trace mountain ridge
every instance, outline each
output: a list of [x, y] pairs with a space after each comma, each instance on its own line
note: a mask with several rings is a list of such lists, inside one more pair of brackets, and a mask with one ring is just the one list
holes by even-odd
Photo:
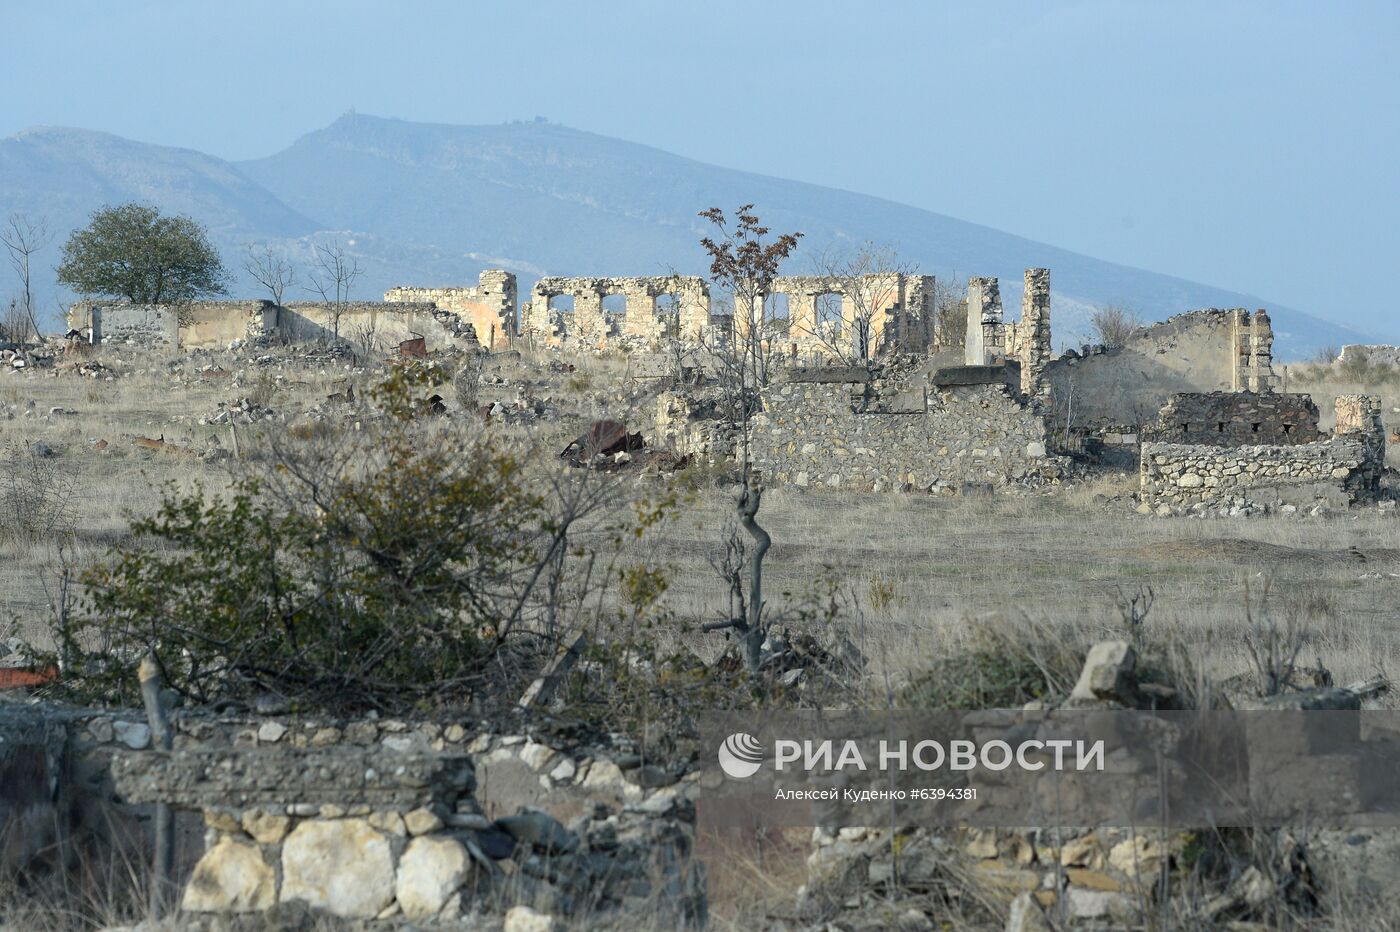
[[[355, 296], [376, 297], [393, 285], [471, 284], [482, 267], [499, 264], [521, 275], [522, 292], [541, 274], [604, 275], [702, 273], [707, 264], [697, 241], [705, 229], [698, 210], [753, 202], [770, 228], [804, 231], [803, 248], [786, 270], [799, 275], [821, 249], [870, 241], [890, 243], [920, 272], [942, 276], [995, 275], [1001, 278], [1009, 317], [1015, 317], [1023, 268], [1049, 266], [1055, 295], [1057, 345], [1083, 340], [1091, 307], [1117, 301], [1154, 320], [1199, 307], [1269, 307], [1283, 354], [1300, 355], [1323, 343], [1364, 342], [1369, 338], [1348, 327], [1240, 292], [1104, 261], [969, 221], [960, 220], [882, 198], [712, 165], [664, 150], [547, 122], [463, 126], [348, 114], [264, 158], [229, 162], [196, 150], [152, 145], [107, 133], [62, 127], [32, 127], [0, 141], [0, 212], [19, 210], [48, 217], [59, 241], [101, 204], [140, 199], [205, 222], [233, 271], [247, 243], [267, 244], [306, 266], [314, 243], [339, 239], [365, 266]], [[250, 284], [236, 275], [235, 289], [247, 292]]]

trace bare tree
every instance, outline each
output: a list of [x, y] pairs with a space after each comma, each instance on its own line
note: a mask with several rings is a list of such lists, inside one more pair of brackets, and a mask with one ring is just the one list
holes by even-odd
[[1143, 327], [1143, 321], [1134, 311], [1120, 304], [1109, 304], [1094, 310], [1091, 316], [1091, 322], [1099, 342], [1108, 347], [1120, 347]]
[[309, 275], [311, 285], [307, 290], [320, 296], [323, 301], [331, 305], [334, 337], [340, 339], [340, 320], [348, 304], [351, 288], [363, 271], [357, 259], [346, 252], [342, 244], [337, 241], [330, 244], [313, 244], [316, 266]]
[[[23, 315], [38, 342], [45, 342], [37, 320], [32, 284], [32, 264], [34, 255], [52, 241], [52, 234], [43, 220], [34, 220], [21, 213], [12, 213], [0, 233], [0, 242], [5, 248], [11, 265], [19, 279], [21, 291], [16, 303], [17, 310]], [[18, 342], [25, 342], [21, 336], [11, 332], [10, 337]]]
[[[721, 208], [711, 208], [699, 214], [715, 228], [715, 235], [702, 238], [701, 244], [711, 258], [710, 274], [713, 284], [732, 295], [735, 302], [734, 327], [718, 357], [723, 371], [722, 380], [733, 400], [732, 415], [740, 428], [737, 453], [740, 469], [740, 489], [735, 501], [737, 524], [751, 540], [751, 548], [745, 548], [735, 535], [730, 538], [729, 553], [740, 558], [731, 560], [729, 618], [704, 626], [706, 630], [735, 629], [742, 639], [745, 667], [751, 679], [759, 677], [763, 646], [771, 620], [765, 614], [762, 593], [762, 564], [772, 538], [755, 519], [761, 504], [762, 490], [754, 475], [750, 457], [751, 441], [750, 424], [758, 389], [767, 382], [767, 360], [762, 331], [762, 299], [769, 292], [780, 267], [796, 247], [801, 233], [787, 233], [768, 241], [769, 229], [761, 224], [750, 203], [736, 209], [732, 225]], [[747, 564], [747, 590], [740, 567]]]
[[965, 288], [956, 284], [961, 280], [956, 269], [949, 278], [937, 277], [934, 283], [933, 305], [935, 346], [940, 350], [964, 346], [966, 340], [967, 301]]
[[912, 271], [912, 265], [900, 260], [894, 246], [867, 241], [853, 251], [825, 251], [814, 261], [818, 276], [830, 281], [833, 292], [842, 295], [844, 304], [850, 309], [849, 323], [851, 332], [843, 333], [826, 326], [819, 318], [808, 332], [845, 365], [873, 366], [875, 357], [882, 347], [876, 345], [877, 323], [886, 310], [899, 302], [902, 279]]
[[250, 277], [265, 290], [274, 304], [281, 306], [286, 289], [296, 283], [295, 269], [289, 260], [266, 245], [260, 251], [253, 245], [249, 243], [243, 263], [243, 267]]
[[783, 234], [770, 243], [764, 240], [770, 232], [752, 211], [754, 205], [748, 204], [736, 209], [732, 227], [721, 208], [711, 208], [698, 214], [714, 226], [716, 235], [702, 238], [701, 244], [711, 259], [711, 277], [714, 284], [730, 294], [734, 302], [733, 354], [746, 360], [739, 374], [752, 380], [754, 387], [768, 382], [768, 363], [762, 325], [762, 301], [771, 289], [781, 264], [796, 247], [801, 233]]

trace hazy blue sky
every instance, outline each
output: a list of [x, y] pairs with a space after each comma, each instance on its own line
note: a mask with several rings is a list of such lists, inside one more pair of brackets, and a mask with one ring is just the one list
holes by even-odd
[[219, 2], [0, 0], [0, 34], [5, 34], [0, 136], [37, 123], [79, 126], [237, 159], [270, 154], [348, 109], [429, 122], [491, 123], [537, 116], [715, 163], [879, 195], [1116, 261], [1246, 291], [1344, 322], [1375, 326], [1397, 314], [1393, 280], [1400, 244], [1400, 2], [957, 2], [537, 2], [495, 3], [328, 0], [226, 0]]

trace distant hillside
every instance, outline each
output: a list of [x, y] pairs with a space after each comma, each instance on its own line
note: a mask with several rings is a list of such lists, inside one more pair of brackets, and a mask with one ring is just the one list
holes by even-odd
[[47, 218], [61, 239], [101, 205], [135, 199], [191, 215], [207, 225], [233, 269], [248, 242], [268, 242], [305, 265], [315, 240], [339, 239], [364, 265], [356, 296], [373, 298], [392, 285], [469, 283], [484, 266], [502, 266], [518, 272], [524, 286], [539, 275], [701, 273], [699, 209], [753, 202], [773, 229], [804, 231], [803, 250], [788, 267], [793, 274], [810, 271], [807, 257], [828, 246], [869, 240], [892, 244], [920, 270], [941, 276], [998, 275], [1010, 315], [1017, 313], [1021, 271], [1034, 265], [1052, 268], [1057, 344], [1085, 337], [1092, 306], [1117, 301], [1151, 319], [1206, 306], [1269, 307], [1283, 354], [1302, 354], [1323, 343], [1367, 342], [1362, 334], [1260, 298], [1098, 260], [995, 230], [873, 197], [711, 166], [651, 148], [545, 123], [450, 127], [349, 114], [268, 158], [233, 164], [196, 152], [144, 144], [101, 133], [43, 127], [0, 141], [0, 214], [16, 209]]

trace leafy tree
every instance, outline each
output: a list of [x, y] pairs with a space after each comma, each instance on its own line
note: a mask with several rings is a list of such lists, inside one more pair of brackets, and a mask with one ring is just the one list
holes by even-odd
[[179, 303], [208, 295], [225, 293], [226, 271], [203, 226], [186, 216], [163, 217], [157, 209], [133, 203], [96, 210], [86, 228], [74, 232], [64, 246], [62, 261], [57, 270], [58, 281], [80, 293], [121, 297], [140, 304]]

